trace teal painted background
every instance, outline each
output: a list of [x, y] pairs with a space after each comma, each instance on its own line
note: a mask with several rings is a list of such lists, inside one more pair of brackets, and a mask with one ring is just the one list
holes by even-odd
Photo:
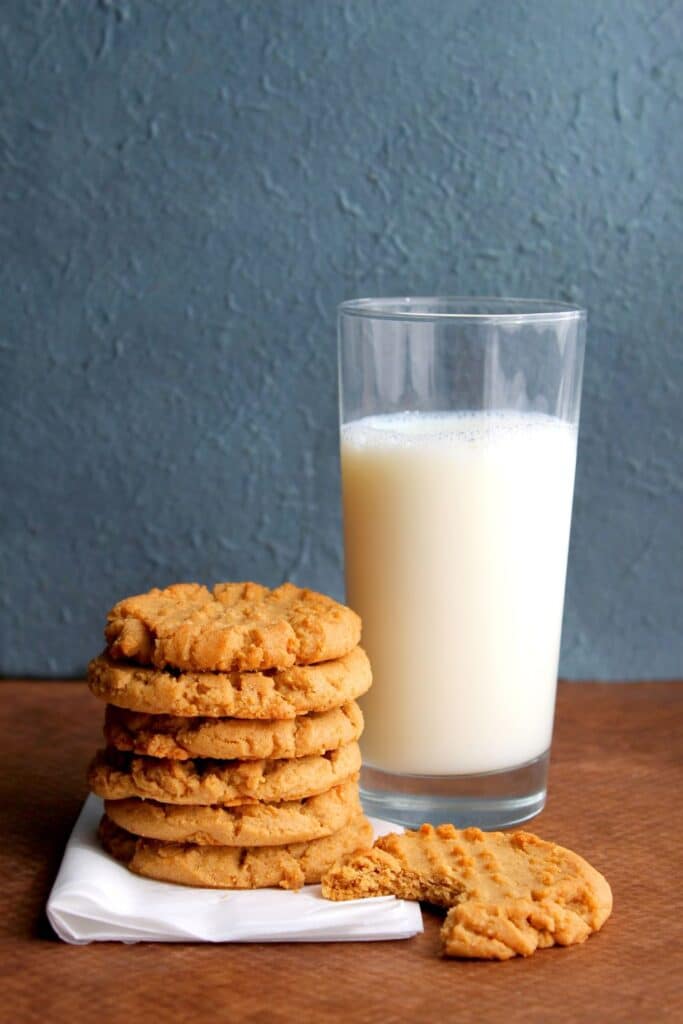
[[258, 0], [235, 2], [5, 2], [0, 7], [0, 173], [2, 432], [2, 668], [7, 674], [77, 674], [100, 645], [104, 612], [119, 596], [178, 579], [256, 578], [272, 584], [286, 577], [342, 593], [335, 380], [335, 306], [358, 294], [456, 293], [538, 295], [580, 302], [589, 308], [589, 337], [562, 664], [563, 673], [580, 678], [667, 677], [683, 671], [681, 385], [683, 138], [683, 6], [666, 0]]

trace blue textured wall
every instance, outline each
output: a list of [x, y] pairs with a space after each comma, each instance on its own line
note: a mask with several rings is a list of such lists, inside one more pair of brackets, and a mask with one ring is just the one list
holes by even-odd
[[291, 578], [340, 594], [342, 585], [335, 382], [335, 305], [353, 295], [433, 292], [541, 295], [581, 302], [589, 307], [589, 338], [562, 671], [578, 677], [666, 676], [682, 672], [681, 435], [683, 6], [664, 0], [242, 0], [238, 2], [4, 2], [0, 6], [0, 174], [2, 429], [2, 668], [6, 673], [72, 674], [98, 649], [104, 612], [119, 596], [178, 579]]

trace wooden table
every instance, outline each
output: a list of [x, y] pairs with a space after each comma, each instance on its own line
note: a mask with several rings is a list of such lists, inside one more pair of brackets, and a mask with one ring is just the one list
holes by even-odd
[[363, 1024], [389, 1024], [393, 1021], [524, 1022], [683, 1022], [683, 685], [679, 683], [605, 684], [561, 684], [548, 807], [530, 828], [586, 855], [610, 879], [616, 907], [604, 930], [580, 947], [542, 951], [530, 959], [496, 963], [445, 961], [438, 956], [439, 914], [424, 910], [425, 934], [408, 941], [346, 944], [184, 945], [96, 943], [86, 947], [70, 947], [55, 939], [44, 916], [44, 906], [66, 840], [85, 794], [84, 768], [100, 739], [101, 706], [79, 682], [1, 682], [0, 860], [2, 885], [0, 925], [0, 1021], [80, 1022], [230, 1021], [236, 1024], [302, 1024], [341, 1020]]

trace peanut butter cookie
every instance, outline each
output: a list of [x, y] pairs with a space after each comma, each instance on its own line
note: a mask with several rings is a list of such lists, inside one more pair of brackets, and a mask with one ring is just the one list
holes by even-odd
[[503, 960], [518, 955], [529, 956], [538, 948], [583, 942], [591, 933], [600, 929], [612, 911], [612, 894], [606, 879], [576, 853], [525, 832], [507, 833], [485, 833], [474, 827], [459, 831], [451, 825], [423, 825], [419, 831], [380, 837], [371, 849], [357, 852], [328, 871], [322, 879], [323, 896], [336, 900], [392, 894], [405, 899], [421, 900], [450, 908], [441, 932], [445, 955]]
[[361, 620], [353, 611], [324, 595], [286, 583], [273, 590], [255, 583], [221, 583], [210, 591], [200, 584], [178, 584], [121, 600], [109, 613], [105, 632], [111, 657], [132, 659], [138, 663], [194, 671], [254, 671], [308, 664], [335, 659], [349, 653], [360, 641]]
[[359, 739], [363, 729], [363, 715], [355, 700], [338, 707], [324, 712], [314, 712], [286, 720], [248, 720], [229, 718], [192, 718], [169, 715], [152, 715], [107, 705], [105, 716], [104, 734], [108, 745], [117, 749], [154, 757], [184, 760], [193, 758], [252, 759], [297, 758], [333, 750]]
[[198, 887], [234, 889], [253, 889], [279, 886], [286, 889], [299, 889], [302, 885], [318, 883], [323, 873], [341, 857], [372, 842], [372, 826], [362, 815], [357, 815], [345, 826], [330, 836], [305, 843], [267, 847], [228, 847], [183, 845], [140, 839], [118, 827], [105, 816], [100, 825], [98, 836], [105, 849], [135, 873], [156, 880]]
[[296, 759], [237, 761], [198, 760], [182, 761], [135, 756], [111, 749], [98, 752], [89, 769], [88, 782], [91, 790], [103, 799], [116, 800], [138, 797], [174, 804], [233, 806], [257, 802], [275, 802], [299, 800], [325, 792], [359, 773], [361, 762], [360, 749], [355, 742], [323, 755], [314, 755]]
[[322, 711], [342, 705], [366, 692], [372, 680], [368, 657], [359, 646], [343, 657], [317, 665], [297, 666], [271, 672], [189, 672], [177, 673], [115, 661], [105, 654], [93, 659], [88, 668], [88, 682], [92, 693], [111, 704], [149, 714], [170, 714], [176, 716], [231, 717], [253, 719], [292, 719], [312, 711]]
[[199, 845], [244, 846], [268, 846], [304, 842], [324, 837], [344, 827], [361, 812], [357, 777], [323, 793], [303, 800], [272, 803], [251, 803], [235, 807], [178, 805], [134, 798], [105, 801], [106, 814], [116, 824], [135, 835], [171, 842], [191, 843]]

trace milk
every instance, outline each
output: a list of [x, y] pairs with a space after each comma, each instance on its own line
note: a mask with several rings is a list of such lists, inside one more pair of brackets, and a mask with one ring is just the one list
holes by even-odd
[[363, 642], [373, 665], [374, 685], [362, 702], [367, 724], [362, 740], [365, 763], [389, 772], [425, 774], [466, 774], [508, 769], [536, 758], [550, 747], [553, 718], [576, 453], [576, 427], [540, 413], [408, 413], [367, 417], [342, 427], [342, 455], [347, 601], [363, 618]]

